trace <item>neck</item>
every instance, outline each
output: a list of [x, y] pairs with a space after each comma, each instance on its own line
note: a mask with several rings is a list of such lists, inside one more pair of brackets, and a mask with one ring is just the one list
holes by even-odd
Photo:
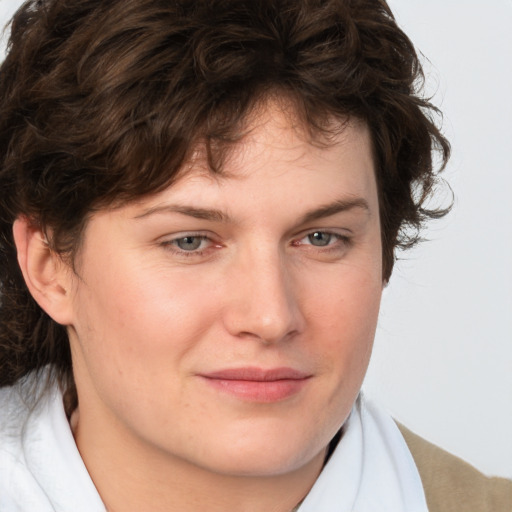
[[325, 455], [325, 450], [300, 467], [286, 473], [269, 476], [242, 476], [218, 473], [160, 451], [122, 430], [111, 431], [96, 418], [91, 421], [76, 411], [71, 421], [77, 445], [89, 473], [106, 507], [108, 512], [144, 511], [161, 512], [224, 512], [228, 510], [235, 512], [291, 512], [310, 490], [322, 468]]

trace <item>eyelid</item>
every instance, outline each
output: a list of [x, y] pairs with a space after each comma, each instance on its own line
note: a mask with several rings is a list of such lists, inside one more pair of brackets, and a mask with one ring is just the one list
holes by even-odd
[[[348, 230], [342, 230], [334, 228], [325, 228], [323, 229], [311, 229], [303, 232], [292, 240], [290, 245], [298, 249], [302, 249], [307, 254], [319, 255], [335, 257], [337, 258], [342, 256], [353, 245], [353, 232], [347, 233]], [[305, 241], [306, 238], [315, 233], [321, 233], [332, 236], [334, 240], [330, 240], [326, 245], [315, 245], [309, 241]]]
[[317, 233], [323, 233], [332, 235], [337, 237], [344, 238], [350, 238], [354, 235], [351, 229], [345, 228], [325, 227], [323, 228], [311, 228], [303, 230], [293, 237], [293, 240], [299, 240], [304, 238], [312, 234]]
[[215, 237], [211, 232], [198, 230], [200, 231], [189, 230], [191, 231], [185, 231], [173, 233], [169, 233], [165, 235], [158, 238], [158, 242], [170, 242], [181, 239], [189, 237], [195, 237], [208, 239], [212, 241]]
[[[175, 255], [188, 257], [195, 256], [201, 256], [207, 251], [215, 247], [220, 247], [221, 245], [216, 239], [216, 238], [211, 232], [199, 231], [184, 231], [182, 232], [174, 233], [171, 235], [167, 235], [160, 237], [157, 241], [158, 244]], [[193, 238], [199, 238], [208, 242], [206, 247], [188, 251], [180, 248], [177, 246], [176, 242], [188, 237]]]

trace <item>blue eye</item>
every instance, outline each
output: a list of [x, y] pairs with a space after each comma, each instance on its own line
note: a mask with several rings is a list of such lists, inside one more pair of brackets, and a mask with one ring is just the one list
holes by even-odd
[[205, 241], [206, 237], [202, 236], [187, 236], [173, 240], [173, 244], [177, 246], [180, 249], [184, 251], [195, 251], [199, 249], [204, 241]]
[[318, 231], [307, 235], [308, 240], [313, 246], [322, 247], [329, 245], [333, 238], [333, 234], [325, 232]]

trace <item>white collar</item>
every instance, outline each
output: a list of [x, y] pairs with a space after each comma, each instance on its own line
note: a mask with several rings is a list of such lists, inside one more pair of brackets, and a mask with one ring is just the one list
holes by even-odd
[[105, 507], [89, 475], [77, 448], [64, 411], [62, 395], [56, 385], [45, 392], [35, 407], [26, 406], [19, 384], [9, 388], [0, 389], [0, 409], [2, 413], [0, 424], [0, 511], [5, 512], [36, 511], [41, 512], [105, 512]]
[[350, 416], [344, 426], [343, 436], [313, 487], [297, 511], [303, 512], [428, 512], [424, 492], [419, 474], [411, 454], [402, 435], [392, 418], [374, 405], [359, 397], [354, 406]]

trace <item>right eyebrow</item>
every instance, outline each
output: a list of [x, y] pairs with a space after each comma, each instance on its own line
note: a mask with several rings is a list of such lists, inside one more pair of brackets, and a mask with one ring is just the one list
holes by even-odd
[[152, 215], [171, 213], [177, 213], [199, 219], [220, 222], [225, 222], [229, 221], [229, 217], [222, 211], [215, 209], [210, 209], [198, 208], [186, 205], [168, 204], [163, 204], [152, 207], [135, 216], [134, 219], [142, 219]]
[[358, 197], [353, 198], [340, 199], [328, 204], [322, 206], [306, 213], [301, 219], [300, 224], [305, 224], [331, 216], [336, 214], [342, 212], [354, 209], [360, 209], [370, 216], [371, 211], [368, 203], [364, 198]]

